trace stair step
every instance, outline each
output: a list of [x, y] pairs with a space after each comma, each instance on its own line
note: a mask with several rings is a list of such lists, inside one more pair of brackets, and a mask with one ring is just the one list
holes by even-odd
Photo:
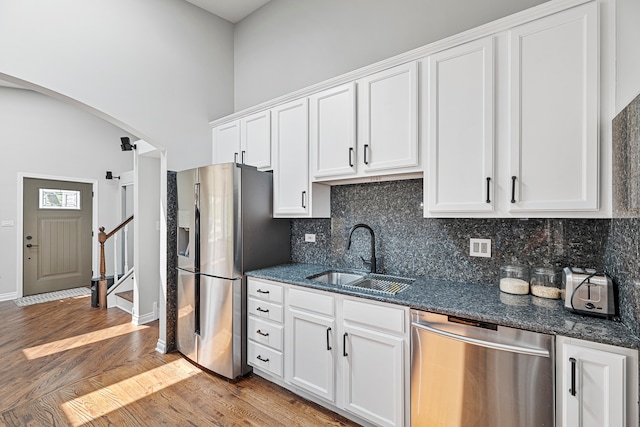
[[125, 292], [116, 293], [116, 297], [117, 296], [132, 303], [133, 303], [134, 294], [132, 289], [129, 291], [123, 291]]

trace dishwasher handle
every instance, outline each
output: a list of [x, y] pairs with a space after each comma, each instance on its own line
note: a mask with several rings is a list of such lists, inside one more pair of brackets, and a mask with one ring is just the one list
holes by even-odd
[[504, 351], [541, 357], [550, 357], [550, 354], [548, 350], [524, 347], [487, 341], [464, 336], [440, 330], [419, 322], [412, 322], [412, 327], [418, 328], [434, 334], [466, 343], [487, 348]]

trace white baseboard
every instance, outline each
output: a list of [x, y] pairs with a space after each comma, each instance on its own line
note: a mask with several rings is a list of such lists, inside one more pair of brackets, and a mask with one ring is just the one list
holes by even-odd
[[132, 316], [132, 321], [136, 326], [141, 325], [152, 322], [158, 319], [159, 317], [158, 315], [157, 302], [153, 302], [153, 312], [143, 314], [138, 316], [135, 312]]
[[166, 354], [167, 352], [167, 345], [165, 341], [160, 339], [159, 339], [157, 343], [157, 345], [155, 351], [162, 354]]
[[9, 292], [11, 293], [0, 294], [0, 301], [6, 301], [13, 300], [18, 298], [17, 292]]

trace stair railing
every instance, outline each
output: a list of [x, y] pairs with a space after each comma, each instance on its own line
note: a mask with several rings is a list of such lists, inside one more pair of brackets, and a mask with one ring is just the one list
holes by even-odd
[[[103, 309], [107, 309], [107, 290], [106, 267], [104, 245], [106, 241], [133, 220], [134, 216], [132, 215], [120, 224], [109, 233], [105, 233], [105, 227], [100, 227], [99, 229], [98, 240], [100, 244], [100, 280], [98, 286], [98, 294], [99, 308]], [[114, 281], [117, 277], [117, 274], [114, 275]]]

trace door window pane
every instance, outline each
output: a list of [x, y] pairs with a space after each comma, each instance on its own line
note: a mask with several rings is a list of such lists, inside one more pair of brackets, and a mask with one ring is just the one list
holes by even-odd
[[72, 190], [50, 189], [39, 188], [39, 209], [69, 209], [80, 210], [80, 191]]

